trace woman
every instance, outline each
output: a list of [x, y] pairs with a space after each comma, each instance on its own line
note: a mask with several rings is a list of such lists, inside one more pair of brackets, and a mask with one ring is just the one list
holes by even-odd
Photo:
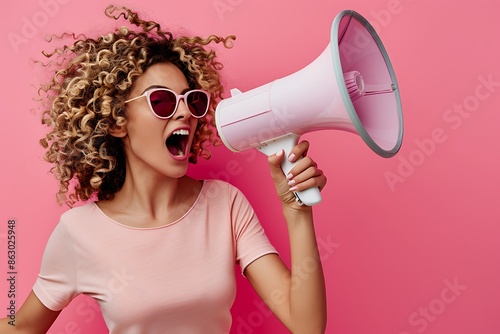
[[[289, 271], [270, 244], [249, 203], [237, 189], [221, 181], [197, 181], [185, 175], [189, 162], [195, 163], [198, 156], [210, 157], [205, 144], [218, 142], [214, 129], [214, 109], [223, 92], [218, 73], [222, 66], [205, 46], [213, 42], [229, 47], [234, 37], [174, 37], [154, 22], [141, 20], [137, 14], [127, 9], [109, 6], [105, 14], [117, 20], [122, 17], [140, 29], [122, 28], [96, 39], [81, 38], [47, 56], [57, 58], [58, 69], [50, 83], [41, 91], [49, 103], [42, 121], [52, 129], [41, 142], [47, 150], [45, 159], [55, 165], [52, 170], [60, 182], [58, 200], [73, 206], [76, 202], [94, 199], [63, 214], [46, 247], [40, 274], [29, 296], [16, 315], [15, 327], [8, 324], [7, 319], [0, 320], [0, 333], [46, 333], [61, 311], [77, 295], [83, 293], [95, 298], [99, 304], [110, 333], [228, 333], [231, 326], [230, 308], [235, 296], [234, 264], [239, 263], [242, 271], [259, 295], [292, 333], [324, 333], [326, 321], [326, 307], [324, 281], [314, 231], [311, 207], [297, 205], [293, 192], [317, 186], [323, 188], [327, 179], [310, 158], [303, 158], [285, 178], [280, 168], [281, 161], [305, 155], [309, 143], [300, 142], [286, 158], [281, 150], [268, 159], [289, 232], [293, 271]], [[308, 269], [307, 276], [300, 273], [306, 263]]]

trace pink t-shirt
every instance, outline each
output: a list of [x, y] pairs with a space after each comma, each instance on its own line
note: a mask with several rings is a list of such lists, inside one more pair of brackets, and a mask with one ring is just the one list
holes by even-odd
[[32, 289], [42, 303], [51, 310], [60, 310], [69, 304], [73, 298], [82, 293], [95, 298], [99, 304], [110, 333], [117, 334], [156, 333], [228, 333], [231, 326], [230, 309], [235, 298], [236, 288], [234, 273], [234, 263], [239, 263], [243, 272], [247, 265], [263, 255], [276, 252], [266, 236], [250, 204], [239, 190], [225, 182], [213, 180], [205, 182], [195, 203], [184, 216], [171, 224], [154, 228], [132, 228], [119, 223], [106, 216], [95, 203], [90, 203], [70, 210], [63, 214], [49, 240], [44, 254], [40, 274]]

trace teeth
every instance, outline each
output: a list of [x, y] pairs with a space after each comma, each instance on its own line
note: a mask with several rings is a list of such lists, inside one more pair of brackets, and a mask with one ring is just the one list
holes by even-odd
[[171, 134], [176, 135], [189, 135], [189, 131], [186, 129], [180, 129], [175, 131]]
[[184, 152], [179, 150], [178, 152], [178, 156], [184, 156]]

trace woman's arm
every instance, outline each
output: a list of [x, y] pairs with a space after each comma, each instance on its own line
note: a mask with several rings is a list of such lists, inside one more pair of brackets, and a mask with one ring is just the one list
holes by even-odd
[[12, 320], [8, 318], [0, 319], [0, 333], [5, 334], [43, 334], [47, 332], [60, 313], [60, 311], [53, 311], [44, 306], [38, 298], [32, 291], [20, 309], [15, 316], [15, 327], [8, 323]]
[[[291, 270], [289, 270], [278, 256], [274, 254], [263, 256], [252, 263], [245, 269], [245, 274], [256, 291], [270, 309], [285, 325], [293, 334], [308, 333], [324, 333], [326, 326], [326, 296], [323, 272], [314, 230], [312, 208], [307, 206], [298, 206], [292, 191], [301, 191], [316, 186], [322, 188], [326, 183], [326, 178], [310, 158], [303, 158], [291, 171], [292, 177], [287, 179], [281, 170], [280, 165], [283, 158], [282, 152], [269, 157], [271, 172], [279, 196], [282, 202], [283, 213], [288, 228], [291, 252]], [[309, 146], [308, 142], [301, 142], [291, 152], [297, 157], [305, 154]], [[289, 180], [294, 180], [293, 184], [289, 186]], [[297, 187], [291, 191], [290, 187]]]

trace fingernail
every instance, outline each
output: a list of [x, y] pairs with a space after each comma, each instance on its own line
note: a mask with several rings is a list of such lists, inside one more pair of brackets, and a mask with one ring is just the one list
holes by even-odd
[[283, 153], [283, 150], [281, 150], [277, 152], [276, 153], [275, 155], [279, 157], [283, 155], [284, 151]]
[[294, 177], [293, 176], [290, 172], [287, 176], [286, 174], [286, 178], [289, 180], [290, 180]]
[[296, 192], [297, 188], [296, 186], [292, 187], [288, 190], [294, 192], [295, 190]]
[[291, 154], [288, 156], [288, 160], [291, 162], [293, 162], [295, 158], [295, 154], [291, 153], [293, 154]]
[[291, 186], [295, 184], [295, 180], [290, 180], [288, 183], [289, 186]]

